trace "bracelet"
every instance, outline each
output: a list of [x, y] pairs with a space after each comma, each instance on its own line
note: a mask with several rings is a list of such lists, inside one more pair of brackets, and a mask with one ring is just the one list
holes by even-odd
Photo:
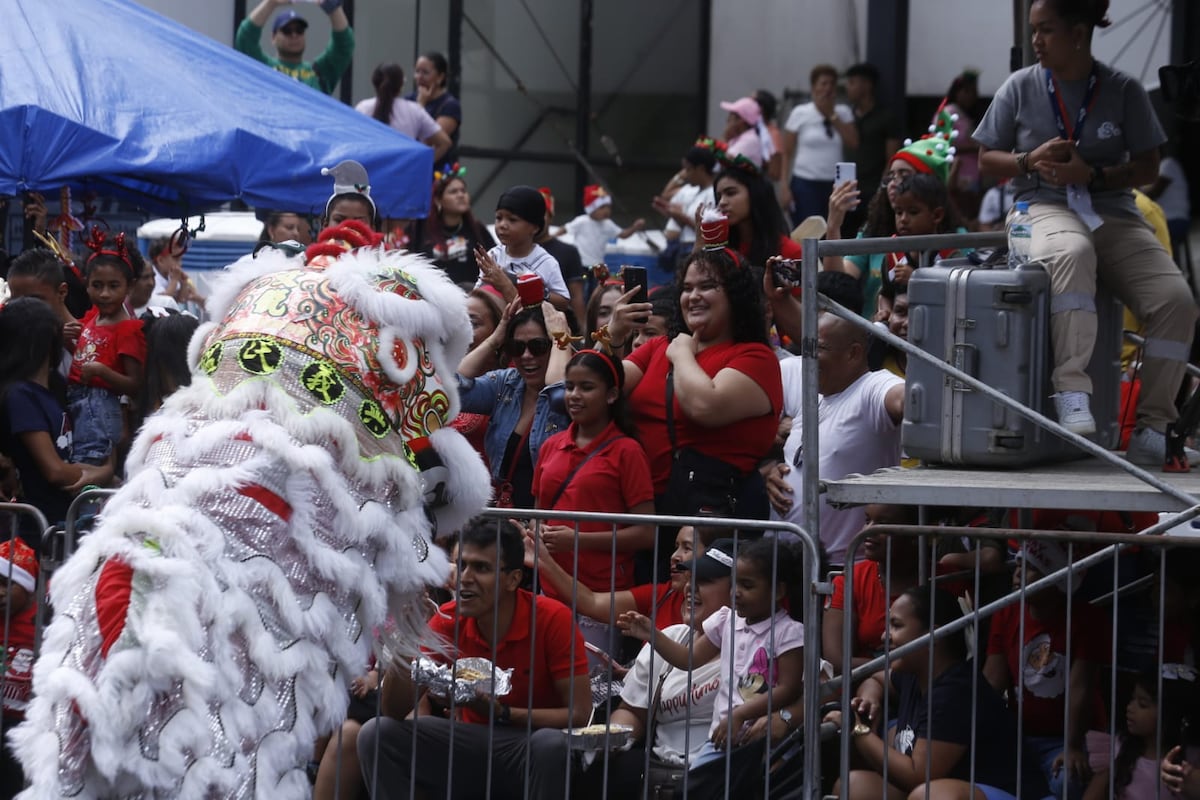
[[1022, 152], [1017, 154], [1016, 155], [1016, 165], [1019, 173], [1024, 174], [1028, 174], [1029, 171], [1028, 166], [1028, 162], [1029, 152]]
[[576, 342], [582, 342], [583, 336], [572, 336], [569, 331], [561, 331], [550, 334], [559, 350], [567, 350]]

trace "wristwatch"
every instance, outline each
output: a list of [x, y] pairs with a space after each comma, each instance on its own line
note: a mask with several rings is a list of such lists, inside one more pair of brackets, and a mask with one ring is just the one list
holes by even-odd
[[793, 715], [787, 708], [779, 709], [779, 717], [783, 720], [788, 731], [792, 730]]

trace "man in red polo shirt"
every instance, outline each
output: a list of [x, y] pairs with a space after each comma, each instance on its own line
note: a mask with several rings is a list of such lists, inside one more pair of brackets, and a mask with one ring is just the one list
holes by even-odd
[[[427, 693], [420, 696], [416, 711], [404, 720], [381, 716], [364, 725], [358, 738], [358, 751], [365, 780], [375, 800], [410, 799], [410, 785], [431, 797], [451, 797], [474, 798], [486, 796], [490, 765], [491, 797], [525, 797], [526, 760], [528, 764], [528, 798], [562, 798], [565, 794], [569, 758], [563, 728], [586, 725], [592, 708], [584, 641], [574, 623], [570, 610], [558, 601], [522, 590], [524, 548], [521, 534], [512, 523], [477, 518], [466, 525], [459, 537], [457, 600], [445, 604], [429, 623], [432, 630], [449, 643], [446, 659], [484, 657], [503, 669], [512, 669], [511, 692], [500, 698], [480, 698], [454, 709], [456, 720], [449, 719], [450, 709]], [[394, 670], [388, 674], [388, 681], [398, 678]]]

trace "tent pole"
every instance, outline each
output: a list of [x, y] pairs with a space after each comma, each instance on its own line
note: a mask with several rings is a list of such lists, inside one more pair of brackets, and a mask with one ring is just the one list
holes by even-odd
[[582, 212], [582, 198], [584, 186], [589, 182], [589, 174], [585, 161], [588, 157], [590, 128], [592, 81], [593, 9], [593, 0], [580, 0], [579, 9], [580, 17], [579, 50], [576, 108], [576, 138], [574, 149], [584, 157], [577, 164], [575, 170], [575, 190], [574, 197], [578, 212]]

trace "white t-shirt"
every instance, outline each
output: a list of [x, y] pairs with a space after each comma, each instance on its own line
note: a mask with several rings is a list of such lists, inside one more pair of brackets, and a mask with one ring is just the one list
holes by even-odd
[[[787, 131], [797, 134], [792, 174], [801, 179], [817, 181], [830, 181], [834, 179], [835, 164], [843, 159], [843, 140], [835, 127], [831, 123], [827, 130], [825, 119], [814, 103], [810, 102], [796, 107], [791, 111], [784, 126]], [[838, 104], [833, 111], [841, 121], [853, 123], [854, 119], [853, 111], [847, 105]]]
[[[662, 657], [655, 654], [651, 671], [651, 645], [645, 644], [624, 680], [621, 699], [631, 707], [648, 710], [662, 679], [662, 686], [655, 715], [655, 740], [652, 744], [653, 756], [665, 762], [680, 765], [697, 753], [708, 739], [714, 701], [720, 681], [720, 660], [693, 666], [690, 684], [688, 670], [671, 667]], [[691, 626], [677, 623], [658, 633], [678, 642], [686, 642], [691, 632]]]
[[[515, 281], [519, 275], [532, 272], [540, 276], [543, 280], [545, 287], [549, 292], [566, 298], [570, 296], [557, 260], [538, 244], [534, 244], [532, 251], [526, 256], [516, 260], [509, 256], [504, 245], [497, 245], [488, 252], [503, 272]], [[477, 280], [476, 287], [482, 286], [482, 280]]]
[[[686, 184], [678, 190], [672, 198], [670, 203], [680, 206], [688, 218], [694, 220], [697, 209], [705, 203], [715, 207], [715, 200], [711, 186], [703, 189], [693, 184]], [[669, 232], [675, 231], [679, 232], [679, 241], [683, 243], [694, 243], [696, 239], [696, 230], [694, 226], [682, 226], [672, 217], [664, 227], [664, 231]]]
[[[390, 127], [422, 143], [437, 132], [441, 127], [417, 102], [397, 97], [393, 103], [388, 123]], [[370, 98], [355, 104], [355, 110], [373, 118], [377, 103], [376, 98]]]
[[622, 230], [611, 218], [600, 220], [593, 219], [587, 214], [582, 214], [568, 222], [564, 228], [573, 238], [574, 245], [579, 251], [583, 264], [589, 266], [604, 262], [605, 248], [607, 243], [618, 236]]
[[1170, 180], [1157, 200], [1167, 220], [1190, 219], [1190, 206], [1188, 184], [1182, 166], [1178, 160], [1173, 157], [1166, 157], [1160, 160], [1159, 175]]
[[[822, 480], [836, 480], [855, 473], [869, 473], [881, 468], [901, 464], [900, 425], [893, 421], [887, 411], [885, 397], [892, 387], [905, 384], [902, 379], [885, 370], [866, 373], [844, 390], [833, 396], [819, 396], [818, 413], [820, 461], [818, 474]], [[793, 426], [784, 446], [785, 463], [792, 467], [786, 478], [794, 493], [795, 502], [785, 520], [806, 527], [803, 517], [803, 471], [798, 464], [797, 454], [802, 448], [803, 420], [800, 408], [802, 392], [802, 358], [796, 357], [780, 363], [784, 394], [784, 412], [793, 418]], [[858, 507], [834, 509], [823, 495], [820, 500], [819, 537], [827, 552], [831, 564], [842, 566], [849, 542], [866, 523], [864, 508]], [[771, 518], [780, 519], [773, 508]]]
[[[713, 734], [731, 711], [744, 703], [743, 686], [749, 694], [766, 693], [776, 684], [770, 680], [778, 677], [778, 659], [780, 655], [804, 646], [804, 626], [781, 609], [772, 617], [750, 625], [743, 617], [734, 615], [732, 640], [730, 636], [730, 609], [724, 606], [703, 622], [705, 636], [722, 651], [717, 661], [721, 669], [719, 687], [713, 706], [709, 737]], [[733, 648], [732, 670], [730, 666], [730, 647]]]

